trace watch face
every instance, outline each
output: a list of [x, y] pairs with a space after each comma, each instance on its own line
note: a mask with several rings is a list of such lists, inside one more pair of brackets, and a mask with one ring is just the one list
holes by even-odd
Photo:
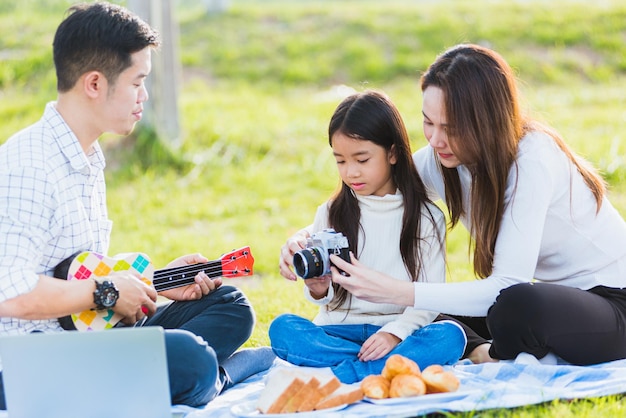
[[103, 290], [102, 301], [102, 305], [106, 307], [110, 307], [114, 306], [117, 300], [118, 296], [117, 292], [115, 289], [111, 288], [107, 288]]

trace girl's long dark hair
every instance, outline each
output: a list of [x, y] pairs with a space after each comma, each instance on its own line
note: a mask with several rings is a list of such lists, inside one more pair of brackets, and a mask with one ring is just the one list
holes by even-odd
[[[423, 213], [429, 213], [436, 232], [436, 222], [430, 210], [434, 207], [425, 205], [430, 202], [423, 183], [415, 167], [412, 157], [408, 134], [401, 116], [397, 108], [385, 94], [370, 90], [347, 97], [337, 107], [330, 121], [328, 131], [329, 143], [332, 147], [332, 139], [335, 134], [340, 133], [353, 139], [370, 141], [382, 147], [389, 152], [395, 152], [396, 162], [392, 167], [392, 176], [403, 197], [404, 211], [399, 247], [405, 266], [413, 281], [418, 281], [421, 272], [420, 229]], [[343, 182], [331, 200], [329, 211], [329, 225], [348, 238], [351, 251], [358, 257], [360, 220], [360, 211], [358, 202], [352, 190]], [[348, 292], [338, 285], [334, 284], [335, 290], [335, 298], [331, 304], [331, 309], [335, 309], [343, 304], [348, 296]], [[438, 236], [440, 244], [444, 245], [443, 238]]]

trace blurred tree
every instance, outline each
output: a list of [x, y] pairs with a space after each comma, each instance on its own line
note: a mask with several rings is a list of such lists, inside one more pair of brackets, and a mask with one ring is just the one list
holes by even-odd
[[162, 0], [158, 1], [146, 0], [128, 0], [128, 8], [145, 20], [160, 33], [162, 45], [159, 51], [153, 55], [153, 68], [151, 76], [147, 81], [147, 87], [151, 98], [144, 106], [144, 123], [148, 125], [148, 130], [153, 130], [159, 139], [165, 141], [167, 145], [173, 149], [179, 148], [181, 144], [180, 121], [178, 106], [179, 86], [181, 74], [181, 66], [179, 52], [179, 27], [174, 15], [173, 0]]

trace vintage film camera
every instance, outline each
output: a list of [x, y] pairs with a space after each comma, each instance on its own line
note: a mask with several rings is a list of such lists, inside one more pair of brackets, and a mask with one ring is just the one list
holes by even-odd
[[350, 262], [349, 247], [347, 237], [331, 228], [328, 228], [313, 234], [307, 241], [306, 248], [294, 254], [293, 263], [296, 274], [301, 278], [306, 279], [323, 276], [330, 273], [330, 268], [332, 264], [330, 261], [330, 255], [333, 254], [337, 255], [347, 262]]

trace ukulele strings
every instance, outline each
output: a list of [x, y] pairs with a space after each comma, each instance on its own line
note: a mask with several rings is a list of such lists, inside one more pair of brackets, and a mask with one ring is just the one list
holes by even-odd
[[205, 271], [209, 276], [211, 272], [212, 273], [217, 273], [221, 271], [221, 261], [212, 261], [212, 262], [188, 265], [185, 266], [169, 268], [155, 271], [154, 274], [155, 279], [158, 278], [167, 277], [176, 275], [191, 274], [195, 274], [201, 271]]
[[[158, 292], [175, 288], [184, 286], [185, 285], [191, 284], [195, 281], [192, 279], [196, 276], [189, 276], [183, 279], [183, 278], [175, 280], [158, 282], [153, 282], [153, 285]], [[237, 273], [237, 270], [230, 271], [232, 272], [225, 271], [221, 274], [217, 274], [213, 276], [208, 277], [215, 277], [233, 275]]]
[[[204, 271], [210, 277], [217, 277], [227, 275], [235, 275], [239, 273], [239, 269], [223, 269], [221, 260], [210, 261], [210, 262], [171, 268], [155, 271], [154, 275], [153, 284], [155, 287], [159, 286], [159, 291], [179, 287], [186, 284], [190, 284], [197, 273]], [[248, 253], [227, 259], [231, 263], [242, 257], [247, 257]], [[242, 272], [247, 272], [250, 270], [246, 267]], [[176, 276], [176, 279], [172, 279], [172, 276]]]

